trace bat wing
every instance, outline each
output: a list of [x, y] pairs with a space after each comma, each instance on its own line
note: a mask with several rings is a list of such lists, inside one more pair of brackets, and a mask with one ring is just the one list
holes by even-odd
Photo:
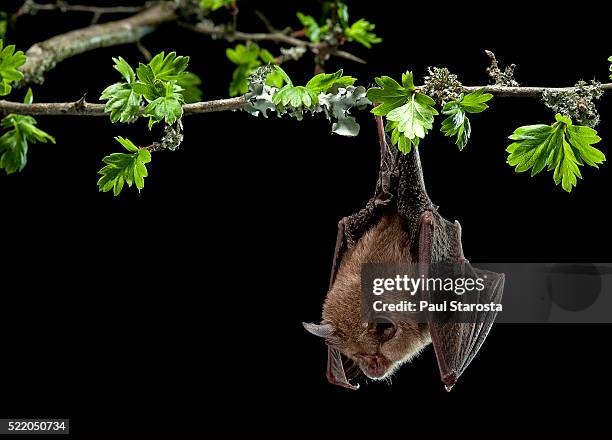
[[353, 390], [357, 390], [360, 385], [354, 385], [349, 382], [351, 380], [357, 377], [360, 373], [359, 369], [355, 362], [344, 356], [343, 356], [339, 350], [330, 346], [328, 349], [328, 357], [326, 377], [329, 383]]
[[[376, 197], [369, 201], [365, 208], [354, 214], [339, 221], [337, 237], [331, 271], [329, 289], [332, 287], [339, 267], [345, 252], [349, 248], [357, 241], [365, 231], [379, 219], [382, 212], [383, 203], [376, 203]], [[328, 346], [328, 355], [326, 376], [329, 383], [353, 390], [359, 389], [359, 385], [353, 385], [350, 381], [360, 375], [360, 371], [356, 363], [344, 355], [337, 349], [332, 346]]]
[[[485, 309], [485, 311], [474, 311], [463, 315], [460, 322], [454, 322], [442, 319], [433, 312], [428, 314], [430, 332], [442, 381], [449, 392], [478, 352], [485, 340], [494, 322], [497, 312], [492, 309]], [[463, 268], [463, 276], [473, 278], [481, 278], [484, 282], [484, 290], [474, 293], [472, 302], [483, 304], [501, 303], [504, 284], [504, 274], [495, 273], [474, 268], [464, 258], [461, 243], [461, 229], [458, 221], [453, 225], [432, 212], [426, 212], [422, 215], [419, 239], [419, 272], [423, 275], [427, 276], [431, 263], [442, 261], [457, 261]]]
[[[380, 162], [379, 175], [374, 196], [367, 202], [365, 207], [353, 214], [340, 220], [338, 224], [338, 230], [330, 277], [329, 289], [333, 286], [336, 275], [345, 252], [356, 243], [371, 226], [377, 223], [383, 213], [394, 206], [395, 199], [392, 188], [397, 176], [397, 168], [396, 164], [397, 152], [389, 148], [380, 117], [377, 117], [381, 158]], [[326, 376], [330, 383], [354, 390], [360, 388], [349, 381], [359, 376], [360, 370], [354, 361], [342, 355], [340, 351], [331, 346], [328, 349], [328, 356]]]

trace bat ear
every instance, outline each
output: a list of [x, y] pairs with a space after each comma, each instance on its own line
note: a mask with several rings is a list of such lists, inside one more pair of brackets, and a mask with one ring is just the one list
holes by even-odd
[[310, 333], [316, 336], [324, 338], [330, 337], [335, 332], [335, 328], [332, 324], [328, 323], [317, 324], [311, 323], [302, 323], [305, 329]]

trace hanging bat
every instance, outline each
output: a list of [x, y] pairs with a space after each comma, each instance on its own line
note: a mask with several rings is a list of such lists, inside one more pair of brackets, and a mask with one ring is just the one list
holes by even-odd
[[[426, 323], [407, 321], [376, 323], [363, 322], [361, 314], [361, 266], [367, 263], [415, 263], [420, 275], [427, 275], [431, 263], [442, 262], [462, 264], [466, 261], [462, 249], [461, 228], [458, 222], [450, 223], [439, 214], [426, 193], [417, 147], [405, 156], [389, 144], [382, 123], [382, 118], [376, 117], [381, 155], [380, 169], [375, 193], [363, 209], [339, 222], [338, 231], [329, 289], [324, 304], [321, 324], [304, 323], [304, 327], [312, 334], [324, 338], [328, 347], [327, 378], [330, 383], [351, 389], [359, 388], [350, 382], [361, 373], [372, 379], [382, 379], [388, 377], [402, 364], [409, 361], [431, 342], [434, 347], [442, 381], [449, 392], [479, 350], [493, 323], [497, 312], [480, 312], [468, 323], [442, 322], [428, 318]], [[484, 300], [499, 303], [503, 292], [504, 275], [488, 272], [486, 289], [481, 294]]]

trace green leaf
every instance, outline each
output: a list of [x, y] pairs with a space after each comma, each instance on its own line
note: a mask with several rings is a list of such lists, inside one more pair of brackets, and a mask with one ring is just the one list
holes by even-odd
[[277, 64], [271, 64], [272, 69], [272, 73], [270, 73], [266, 79], [266, 85], [273, 86], [279, 89], [285, 84], [293, 85], [293, 81], [289, 77], [282, 67]]
[[15, 52], [15, 46], [11, 45], [4, 47], [4, 43], [2, 39], [0, 39], [0, 96], [6, 96], [12, 91], [12, 83], [23, 79], [23, 74], [17, 69], [25, 63], [26, 57], [22, 51]]
[[346, 87], [355, 84], [356, 78], [349, 76], [343, 76], [343, 70], [339, 70], [336, 72], [331, 74], [321, 73], [314, 76], [305, 86], [315, 94], [325, 93], [335, 86]]
[[189, 57], [185, 56], [177, 56], [176, 52], [172, 52], [167, 55], [162, 51], [156, 55], [149, 61], [148, 66], [150, 67], [155, 79], [162, 81], [166, 81], [177, 80], [187, 67], [189, 62]]
[[415, 148], [419, 143], [419, 139], [417, 138], [413, 141], [410, 140], [401, 133], [398, 129], [398, 122], [394, 121], [388, 121], [385, 127], [385, 131], [391, 132], [391, 138], [392, 144], [397, 146], [399, 151], [405, 154], [410, 153], [414, 142]]
[[[184, 102], [195, 102], [200, 100], [202, 96], [199, 86], [201, 82], [198, 76], [185, 70], [190, 57], [178, 56], [173, 52], [167, 54], [160, 52], [147, 64], [140, 63], [135, 73], [129, 64], [122, 58], [113, 58], [115, 63], [114, 67], [123, 77], [125, 82], [111, 85], [102, 92], [100, 99], [106, 100], [105, 111], [110, 114], [112, 123], [118, 121], [126, 123], [133, 122], [141, 115], [150, 116], [150, 125], [163, 119], [167, 121], [174, 121], [182, 115], [182, 108], [178, 110], [177, 101], [181, 107]], [[144, 99], [149, 105], [141, 112]]]
[[112, 58], [115, 63], [114, 68], [124, 77], [125, 81], [129, 84], [133, 83], [135, 80], [135, 74], [131, 66], [121, 57], [116, 58]]
[[28, 104], [28, 105], [33, 103], [33, 93], [31, 88], [28, 88], [28, 90], [24, 98], [23, 104]]
[[123, 188], [125, 183], [130, 187], [134, 184], [138, 190], [144, 189], [144, 179], [149, 174], [145, 165], [151, 161], [151, 155], [149, 151], [145, 149], [138, 149], [130, 140], [120, 137], [114, 138], [130, 153], [114, 153], [103, 158], [103, 161], [106, 165], [97, 173], [101, 175], [97, 183], [100, 192], [107, 192], [112, 190], [115, 196], [119, 195]]
[[403, 105], [407, 100], [412, 91], [396, 82], [394, 79], [387, 76], [374, 78], [379, 87], [370, 88], [367, 92], [367, 96], [370, 101], [378, 105], [370, 111], [374, 114], [381, 116], [387, 115], [390, 111]]
[[441, 131], [446, 136], [456, 136], [456, 144], [461, 151], [466, 146], [471, 134], [471, 127], [469, 119], [466, 115], [465, 111], [457, 101], [453, 101], [446, 104], [443, 108], [442, 113], [449, 116], [442, 122]]
[[275, 68], [267, 74], [265, 84], [279, 88], [283, 86], [284, 83], [291, 84], [291, 81], [283, 69], [276, 65], [276, 59], [268, 50], [261, 48], [256, 43], [251, 43], [247, 45], [238, 44], [234, 49], [230, 48], [226, 50], [226, 54], [229, 60], [237, 65], [232, 75], [229, 91], [230, 96], [236, 96], [248, 93], [251, 76], [263, 62]]
[[305, 35], [313, 42], [319, 42], [322, 33], [324, 33], [318, 23], [316, 19], [309, 15], [306, 15], [300, 12], [297, 12], [297, 18], [299, 19], [305, 30]]
[[338, 20], [341, 26], [344, 28], [348, 27], [349, 18], [349, 14], [347, 5], [345, 3], [341, 2], [337, 2], [336, 4], [337, 8], [337, 12], [336, 10]]
[[114, 138], [116, 139], [115, 140], [123, 146], [128, 152], [133, 153], [138, 152], [138, 149], [132, 141], [126, 138], [125, 138], [118, 136]]
[[185, 102], [190, 103], [201, 101], [202, 97], [202, 92], [200, 88], [201, 83], [201, 79], [194, 73], [185, 71], [180, 74], [177, 79], [177, 85], [183, 89], [181, 93]]
[[375, 25], [362, 18], [357, 21], [350, 26], [344, 29], [344, 34], [348, 40], [357, 42], [370, 49], [372, 45], [382, 42], [382, 39], [372, 32], [375, 28]]
[[222, 7], [227, 7], [231, 5], [236, 0], [200, 0], [200, 3], [201, 7], [207, 10], [214, 11]]
[[399, 150], [406, 154], [410, 151], [413, 146], [417, 146], [433, 126], [433, 117], [439, 113], [434, 109], [435, 101], [427, 95], [417, 92], [412, 72], [407, 71], [402, 76], [402, 84], [387, 76], [375, 78], [378, 87], [370, 88], [367, 93], [368, 100], [379, 104], [370, 111], [376, 115], [386, 116], [388, 121], [386, 129], [391, 132], [392, 143], [398, 146]]
[[138, 79], [142, 84], [150, 86], [154, 88], [155, 86], [155, 75], [152, 68], [147, 64], [139, 63], [139, 66], [136, 71]]
[[11, 16], [7, 13], [3, 11], [0, 11], [0, 39], [4, 39], [8, 30], [9, 26], [11, 22]]
[[232, 80], [229, 87], [229, 95], [233, 97], [233, 96], [237, 96], [242, 95], [248, 92], [249, 80], [250, 75], [259, 64], [254, 64], [252, 65], [239, 65], [234, 71], [232, 75]]
[[[8, 174], [23, 170], [27, 162], [27, 155], [29, 143], [55, 143], [55, 139], [45, 132], [36, 127], [37, 122], [34, 118], [30, 116], [11, 114], [2, 119], [1, 127], [8, 130], [0, 138], [0, 167]], [[33, 99], [32, 92], [29, 88], [24, 100], [24, 104], [31, 104]]]
[[[259, 55], [262, 62], [271, 66], [276, 67], [267, 75], [265, 83], [266, 85], [275, 87], [280, 89], [285, 83], [285, 82], [289, 83], [288, 77], [284, 71], [276, 63], [276, 58], [267, 50], [261, 47]], [[250, 76], [253, 72], [248, 75]]]
[[566, 129], [566, 136], [569, 143], [577, 154], [578, 157], [588, 165], [597, 168], [599, 164], [603, 163], [606, 159], [603, 153], [592, 145], [601, 141], [601, 138], [597, 134], [596, 130], [588, 126], [568, 125]]
[[[131, 90], [139, 97], [143, 97], [147, 102], [151, 102], [164, 94], [165, 87], [166, 83], [161, 81], [156, 83], [155, 82], [147, 83], [140, 81], [131, 84]], [[144, 66], [143, 70], [147, 68], [147, 66]]]
[[276, 58], [266, 49], [261, 47], [260, 51], [259, 56], [261, 60], [262, 61], [266, 64], [276, 64]]
[[171, 89], [183, 96], [183, 101], [191, 102], [195, 102], [201, 99], [202, 94], [199, 88], [201, 81], [198, 76], [190, 72], [186, 71], [189, 61], [189, 57], [185, 56], [177, 56], [176, 52], [172, 52], [166, 55], [165, 52], [160, 52], [146, 65], [141, 63], [137, 70], [137, 75], [140, 83], [134, 84], [133, 88], [135, 92], [141, 95], [149, 102], [155, 101], [158, 98], [166, 96], [166, 91]]
[[531, 175], [534, 176], [539, 173], [545, 168], [553, 173], [555, 184], [561, 183], [562, 188], [569, 193], [577, 183], [577, 178], [581, 178], [579, 167], [585, 163], [590, 166], [596, 167], [605, 161], [605, 154], [591, 145], [601, 140], [596, 131], [590, 127], [573, 125], [570, 119], [557, 113], [555, 123], [551, 125], [543, 124], [519, 127], [514, 132], [509, 138], [514, 141], [506, 150], [509, 154], [507, 161], [510, 165], [515, 167], [515, 172], [523, 172], [531, 169]]
[[295, 109], [300, 108], [313, 108], [318, 102], [318, 97], [316, 93], [304, 86], [295, 86], [287, 84], [273, 95], [272, 101], [276, 106], [281, 105], [285, 107], [289, 106]]
[[442, 110], [443, 114], [449, 116], [442, 122], [441, 131], [446, 136], [456, 136], [456, 144], [461, 151], [466, 146], [471, 134], [471, 125], [466, 113], [480, 113], [489, 107], [486, 103], [494, 96], [484, 92], [484, 88], [466, 95], [461, 95], [459, 100], [446, 103]]
[[133, 90], [133, 86], [126, 83], [116, 83], [106, 88], [100, 96], [100, 100], [107, 100], [105, 107], [105, 112], [110, 113], [110, 118], [113, 123], [119, 121], [123, 123], [127, 123], [134, 122], [138, 117], [140, 113], [141, 99], [140, 95]]
[[179, 92], [180, 88], [172, 83], [167, 83], [164, 96], [161, 96], [150, 102], [144, 109], [144, 116], [150, 116], [149, 127], [150, 129], [153, 124], [164, 120], [166, 124], [171, 125], [175, 123], [183, 114], [183, 110], [182, 106], [184, 103], [182, 96]]
[[234, 48], [230, 48], [226, 49], [226, 55], [228, 59], [232, 62], [237, 65], [250, 64], [258, 61], [260, 50], [259, 46], [254, 43], [245, 45], [241, 44], [237, 44]]
[[135, 121], [138, 117], [140, 113], [140, 107], [142, 103], [141, 96], [144, 93], [136, 91], [140, 84], [136, 82], [136, 76], [130, 65], [122, 58], [112, 58], [115, 63], [114, 68], [122, 75], [126, 82], [124, 83], [116, 83], [106, 88], [100, 96], [100, 100], [107, 100], [105, 107], [105, 112], [110, 113], [110, 118], [113, 123], [119, 121], [123, 123], [130, 123]]
[[480, 113], [490, 107], [485, 103], [492, 99], [493, 95], [489, 93], [485, 93], [485, 88], [482, 88], [466, 95], [462, 95], [458, 102], [464, 111], [468, 113]]
[[232, 80], [230, 84], [229, 92], [230, 96], [236, 96], [244, 94], [248, 92], [249, 78], [252, 73], [261, 63], [259, 59], [260, 55], [260, 47], [256, 44], [252, 43], [247, 45], [239, 44], [232, 48], [226, 49], [226, 55], [230, 61], [237, 65], [232, 75]]
[[419, 139], [423, 139], [428, 132], [433, 126], [434, 115], [438, 114], [434, 107], [435, 101], [428, 96], [414, 91], [412, 95], [405, 104], [390, 111], [387, 115], [387, 120], [397, 122], [397, 130], [412, 142], [413, 145], [418, 145]]
[[274, 71], [270, 73], [269, 73], [266, 79], [265, 84], [265, 85], [272, 86], [277, 88], [281, 88], [284, 84], [285, 82], [282, 76], [279, 72], [275, 71]]

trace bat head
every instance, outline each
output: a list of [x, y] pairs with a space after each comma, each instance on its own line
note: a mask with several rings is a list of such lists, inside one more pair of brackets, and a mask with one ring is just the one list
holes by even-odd
[[[378, 380], [386, 378], [392, 374], [400, 365], [408, 361], [430, 342], [427, 325], [407, 323], [364, 323], [359, 325], [358, 329], [351, 327], [343, 327], [342, 330], [330, 322], [324, 322], [320, 324], [304, 323], [306, 330], [315, 335], [324, 338], [332, 353], [331, 357], [335, 356], [342, 360], [342, 365], [336, 365], [335, 368], [351, 369], [355, 366], [370, 379]], [[339, 385], [345, 385], [334, 376], [330, 377], [329, 364], [328, 367], [328, 380]], [[342, 321], [337, 324], [342, 326]]]

